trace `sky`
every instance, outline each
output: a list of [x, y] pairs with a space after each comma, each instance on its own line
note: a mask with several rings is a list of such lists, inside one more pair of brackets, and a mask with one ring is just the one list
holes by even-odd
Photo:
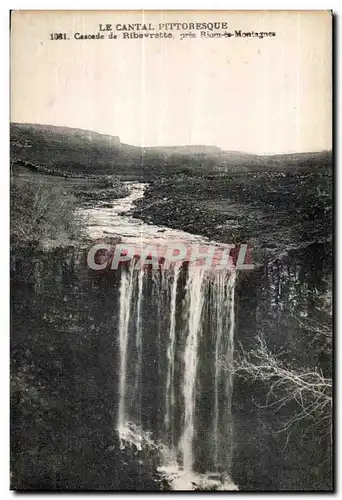
[[[117, 136], [125, 143], [139, 146], [215, 145], [224, 149], [261, 154], [291, 153], [331, 149], [332, 134], [331, 87], [331, 15], [327, 12], [287, 12], [265, 11], [235, 12], [192, 11], [149, 12], [99, 11], [78, 12], [56, 11], [23, 11], [12, 14], [11, 43], [11, 122], [39, 123], [80, 128]], [[230, 31], [273, 31], [277, 36], [270, 38], [243, 38], [213, 39], [196, 37], [181, 40], [178, 31], [173, 39], [115, 40], [74, 40], [74, 33], [97, 34], [99, 24], [144, 23], [154, 24], [172, 22], [227, 22]], [[50, 33], [65, 32], [70, 40], [50, 41]]]

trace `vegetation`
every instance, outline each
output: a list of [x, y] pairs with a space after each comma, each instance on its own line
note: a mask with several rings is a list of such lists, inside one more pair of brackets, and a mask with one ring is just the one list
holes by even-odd
[[303, 424], [308, 431], [314, 429], [316, 435], [326, 436], [329, 432], [332, 440], [332, 416], [333, 394], [332, 371], [331, 363], [333, 354], [332, 349], [332, 281], [327, 281], [323, 284], [327, 287], [316, 303], [316, 312], [323, 322], [319, 322], [312, 317], [294, 318], [298, 324], [299, 330], [307, 339], [307, 346], [311, 353], [306, 362], [296, 356], [295, 349], [291, 352], [283, 349], [276, 353], [273, 345], [270, 349], [271, 340], [265, 335], [258, 333], [250, 347], [246, 349], [241, 342], [232, 367], [225, 359], [223, 363], [224, 367], [250, 384], [260, 384], [264, 388], [265, 402], [259, 408], [269, 409], [280, 416], [284, 408], [284, 419], [280, 418], [280, 427], [277, 432], [291, 432], [295, 426]]
[[69, 239], [77, 237], [80, 233], [81, 229], [80, 221], [77, 221], [75, 214], [77, 199], [71, 192], [64, 187], [56, 185], [52, 186], [27, 184], [25, 185], [18, 183], [12, 178], [10, 189], [11, 236], [13, 243], [19, 242], [38, 241], [44, 239], [58, 240], [65, 238]]

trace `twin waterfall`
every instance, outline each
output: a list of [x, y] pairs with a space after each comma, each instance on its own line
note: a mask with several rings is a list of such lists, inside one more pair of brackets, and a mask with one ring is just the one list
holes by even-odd
[[[169, 451], [169, 458], [185, 472], [225, 474], [229, 469], [232, 453], [232, 420], [231, 416], [232, 374], [223, 366], [228, 366], [233, 362], [234, 339], [234, 295], [236, 274], [233, 270], [209, 269], [175, 262], [169, 269], [142, 269], [133, 262], [120, 270], [119, 296], [118, 409], [118, 429], [123, 447], [139, 429], [147, 433], [155, 443], [162, 443]], [[139, 448], [137, 434], [134, 438]], [[142, 436], [139, 444], [143, 446]]]

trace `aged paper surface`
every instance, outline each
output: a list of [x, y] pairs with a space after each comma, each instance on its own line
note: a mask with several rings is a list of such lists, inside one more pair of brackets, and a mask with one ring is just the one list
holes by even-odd
[[176, 490], [309, 491], [332, 490], [332, 152], [332, 14], [327, 11], [12, 11], [11, 19], [11, 485], [16, 490]]

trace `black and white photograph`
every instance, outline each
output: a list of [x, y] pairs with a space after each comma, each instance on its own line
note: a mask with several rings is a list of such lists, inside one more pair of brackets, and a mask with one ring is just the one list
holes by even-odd
[[333, 166], [332, 135], [333, 13], [327, 10], [220, 10], [12, 10], [10, 17], [10, 391], [10, 488], [15, 491], [104, 492], [330, 492], [334, 491], [333, 351]]

